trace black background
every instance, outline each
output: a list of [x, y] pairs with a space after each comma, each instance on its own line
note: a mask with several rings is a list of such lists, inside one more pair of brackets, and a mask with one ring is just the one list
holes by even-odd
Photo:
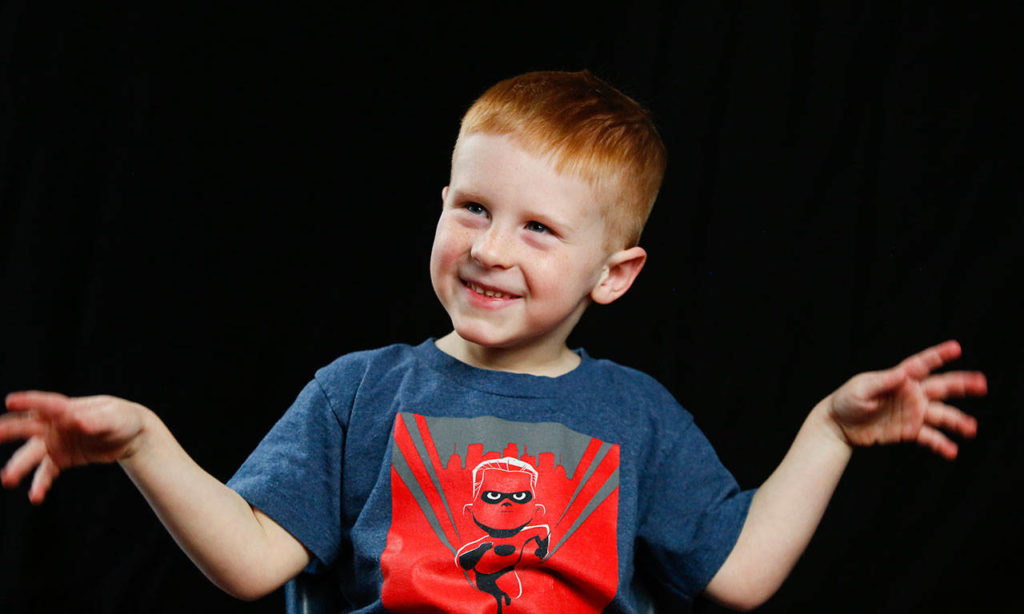
[[[858, 450], [806, 555], [764, 611], [907, 612], [1001, 609], [1019, 585], [1020, 513], [1014, 502], [1021, 476], [1021, 282], [1024, 230], [1020, 145], [1020, 9], [927, 8], [904, 3], [771, 3], [771, 8], [722, 3], [535, 4], [417, 8], [383, 1], [359, 9], [316, 1], [272, 8], [256, 2], [223, 7], [124, 3], [32, 3], [14, 0], [0, 6], [0, 243], [2, 250], [0, 392], [30, 388], [119, 395], [153, 407], [201, 465], [226, 480], [318, 367], [345, 352], [446, 334], [449, 324], [430, 287], [426, 264], [459, 117], [476, 96], [499, 79], [534, 69], [590, 69], [652, 108], [670, 152], [669, 172], [643, 241], [651, 259], [632, 291], [615, 305], [592, 308], [570, 340], [593, 354], [647, 371], [667, 385], [693, 414], [743, 487], [755, 487], [774, 469], [812, 405], [858, 371], [889, 366], [911, 352], [952, 337], [966, 348], [958, 367], [983, 369], [990, 377], [990, 396], [960, 404], [980, 418], [980, 433], [951, 464], [911, 445]], [[44, 506], [29, 506], [24, 487], [0, 494], [0, 610], [4, 612], [281, 612], [280, 592], [254, 603], [237, 602], [212, 587], [181, 553], [117, 466], [79, 468], [62, 475]]]

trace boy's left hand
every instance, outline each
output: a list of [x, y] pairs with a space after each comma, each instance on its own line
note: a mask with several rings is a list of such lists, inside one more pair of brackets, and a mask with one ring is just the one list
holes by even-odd
[[825, 404], [829, 416], [837, 427], [842, 438], [850, 445], [863, 446], [908, 441], [915, 441], [948, 459], [957, 457], [958, 447], [946, 433], [971, 438], [977, 432], [977, 420], [945, 402], [950, 397], [981, 396], [987, 394], [987, 382], [983, 373], [963, 371], [931, 374], [936, 369], [961, 356], [961, 346], [955, 341], [948, 341], [909, 357], [892, 369], [858, 374], [829, 396]]

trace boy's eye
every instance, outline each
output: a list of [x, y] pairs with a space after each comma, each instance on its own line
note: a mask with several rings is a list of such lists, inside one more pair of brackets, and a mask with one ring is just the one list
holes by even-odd
[[481, 204], [473, 202], [469, 202], [464, 205], [464, 208], [468, 211], [476, 215], [484, 215], [488, 212]]
[[551, 229], [546, 226], [545, 225], [535, 221], [531, 221], [526, 224], [525, 227], [528, 231], [539, 233], [552, 233]]

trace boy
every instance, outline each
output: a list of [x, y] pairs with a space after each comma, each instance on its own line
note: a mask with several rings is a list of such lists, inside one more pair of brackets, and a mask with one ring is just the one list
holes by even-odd
[[808, 542], [855, 446], [913, 440], [950, 459], [958, 449], [943, 431], [971, 438], [977, 430], [975, 420], [942, 401], [950, 397], [985, 394], [985, 377], [978, 372], [930, 373], [961, 353], [955, 341], [930, 348], [887, 370], [857, 375], [813, 408], [782, 463], [760, 489], [742, 493], [685, 411], [651, 377], [566, 347], [568, 335], [591, 302], [611, 303], [627, 292], [647, 259], [637, 241], [661, 183], [665, 150], [647, 113], [632, 100], [586, 73], [531, 73], [498, 83], [475, 102], [462, 121], [430, 260], [432, 286], [454, 325], [441, 339], [345, 355], [321, 370], [227, 486], [195, 465], [152, 411], [111, 396], [70, 399], [50, 392], [12, 393], [6, 400], [11, 413], [0, 418], [0, 440], [28, 439], [2, 470], [3, 484], [13, 486], [35, 468], [29, 499], [40, 503], [61, 469], [90, 462], [119, 462], [183, 549], [213, 582], [238, 598], [256, 599], [296, 577], [291, 605], [327, 611], [638, 611], [644, 607], [640, 584], [657, 582], [683, 604], [701, 592], [730, 607], [749, 610], [766, 600], [781, 584]]

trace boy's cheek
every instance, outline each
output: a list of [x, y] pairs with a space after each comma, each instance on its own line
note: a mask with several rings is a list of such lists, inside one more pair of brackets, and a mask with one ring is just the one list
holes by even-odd
[[455, 256], [449, 242], [443, 240], [440, 235], [436, 237], [432, 247], [430, 261], [431, 275], [439, 274], [446, 269], [450, 269], [454, 260]]
[[457, 224], [446, 223], [442, 221], [439, 225], [435, 234], [431, 252], [431, 274], [452, 270], [460, 258], [469, 253], [471, 245], [471, 233]]
[[450, 292], [450, 287], [457, 275], [458, 252], [451, 250], [444, 241], [435, 240], [430, 257], [430, 277], [434, 291], [443, 302], [446, 297]]

